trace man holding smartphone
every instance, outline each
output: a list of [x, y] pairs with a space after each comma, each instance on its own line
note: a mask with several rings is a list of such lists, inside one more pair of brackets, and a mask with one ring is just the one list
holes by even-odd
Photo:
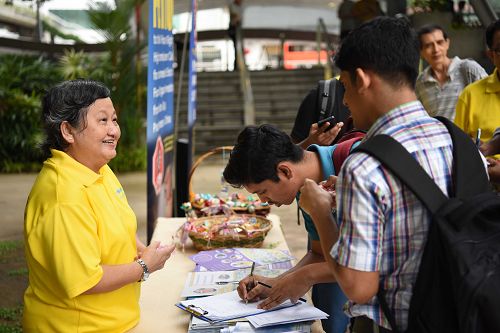
[[328, 145], [334, 144], [343, 134], [352, 129], [352, 123], [350, 120], [350, 110], [343, 104], [344, 90], [343, 85], [335, 78], [329, 80], [319, 81], [317, 86], [306, 95], [300, 105], [291, 134], [293, 142], [305, 149], [311, 144]]

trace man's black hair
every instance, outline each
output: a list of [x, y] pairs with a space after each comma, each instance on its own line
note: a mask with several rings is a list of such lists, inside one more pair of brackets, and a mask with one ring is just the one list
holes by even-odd
[[491, 49], [493, 46], [493, 41], [494, 35], [496, 31], [500, 31], [500, 19], [496, 21], [491, 23], [487, 28], [485, 33], [486, 43], [489, 49]]
[[339, 50], [335, 58], [336, 65], [343, 71], [349, 72], [353, 82], [356, 82], [356, 68], [373, 71], [386, 81], [395, 87], [403, 85], [406, 85], [414, 89], [418, 71], [419, 56], [418, 43], [415, 32], [410, 26], [407, 20], [399, 18], [385, 17], [379, 17], [367, 22], [353, 30], [342, 42]]
[[422, 35], [431, 33], [438, 30], [441, 31], [444, 38], [446, 41], [448, 38], [448, 36], [446, 32], [443, 27], [437, 24], [427, 24], [418, 29], [417, 33], [418, 37], [419, 44], [419, 48], [422, 49], [423, 46], [421, 40]]
[[248, 184], [257, 184], [265, 180], [280, 181], [277, 172], [277, 167], [279, 163], [283, 161], [298, 162], [302, 160], [304, 154], [303, 150], [292, 142], [288, 134], [271, 125], [264, 124], [259, 126], [248, 126], [241, 131], [237, 138], [237, 142], [232, 151], [227, 165], [223, 173], [224, 179], [230, 184], [235, 187], [241, 187]]

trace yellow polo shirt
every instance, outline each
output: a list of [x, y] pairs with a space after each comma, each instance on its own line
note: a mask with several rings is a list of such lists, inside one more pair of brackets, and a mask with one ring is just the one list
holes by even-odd
[[484, 142], [491, 139], [496, 128], [500, 127], [500, 81], [498, 77], [498, 69], [495, 69], [494, 73], [485, 78], [468, 85], [462, 92], [459, 97], [456, 108], [456, 116], [454, 122], [459, 127], [472, 138], [476, 137], [478, 128], [481, 128], [481, 140]]
[[129, 205], [121, 185], [111, 169], [106, 164], [97, 174], [61, 151], [52, 150], [52, 157], [45, 161], [28, 198], [25, 213], [25, 230], [26, 258], [29, 271], [29, 284], [24, 296], [24, 309], [23, 328], [25, 332], [123, 332], [135, 326], [139, 319], [139, 307], [140, 283], [132, 283], [111, 292], [88, 295], [81, 295], [100, 281], [103, 273], [101, 265], [118, 265], [132, 262], [137, 254], [135, 237], [137, 226], [136, 217]]

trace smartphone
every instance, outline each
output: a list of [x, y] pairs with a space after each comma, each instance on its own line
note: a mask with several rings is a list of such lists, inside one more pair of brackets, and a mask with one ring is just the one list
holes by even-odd
[[319, 129], [325, 122], [329, 122], [331, 124], [323, 131], [325, 132], [333, 128], [337, 122], [335, 119], [336, 118], [332, 115], [333, 116], [328, 117], [317, 122], [318, 126]]

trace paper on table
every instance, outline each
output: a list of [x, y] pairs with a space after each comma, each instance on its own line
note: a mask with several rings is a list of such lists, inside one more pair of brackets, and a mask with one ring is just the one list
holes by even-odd
[[[239, 269], [241, 270], [226, 271], [189, 272], [181, 297], [192, 297], [207, 296], [229, 292], [236, 289], [239, 281], [249, 274], [249, 269]], [[262, 266], [256, 267], [254, 274], [269, 277], [274, 277], [284, 273], [287, 269], [268, 269], [267, 266]], [[262, 267], [266, 269], [261, 269]]]
[[267, 333], [311, 333], [311, 322], [294, 323], [276, 326], [263, 328], [259, 329], [252, 327], [250, 323], [246, 322], [238, 322], [232, 329], [230, 332], [231, 327], [221, 329], [220, 333]]
[[284, 308], [276, 311], [272, 311], [259, 314], [247, 318], [252, 325], [256, 328], [266, 327], [268, 326], [306, 321], [311, 321], [319, 319], [324, 319], [328, 317], [328, 314], [318, 309], [311, 305], [305, 303], [301, 303], [296, 306]]
[[[215, 322], [238, 318], [250, 316], [260, 313], [266, 312], [266, 310], [259, 309], [257, 308], [258, 302], [255, 302], [246, 304], [238, 295], [237, 291], [217, 295], [182, 301], [175, 305], [188, 312], [202, 319]], [[287, 300], [272, 310], [277, 309], [294, 306], [291, 302]]]
[[289, 261], [295, 258], [281, 250], [275, 249], [255, 249], [233, 248], [225, 248], [221, 249], [202, 251], [190, 257], [194, 262], [212, 271], [219, 271], [232, 270], [251, 267], [253, 261], [260, 265]]

